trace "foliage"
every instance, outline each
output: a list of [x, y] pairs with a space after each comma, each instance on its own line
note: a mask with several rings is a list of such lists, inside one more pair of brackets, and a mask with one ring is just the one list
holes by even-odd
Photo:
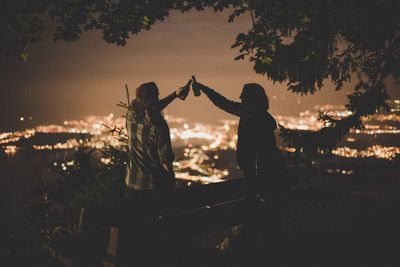
[[[42, 225], [42, 232], [49, 238], [56, 238], [57, 236], [74, 235], [79, 232], [78, 226], [80, 211], [82, 207], [93, 205], [110, 201], [115, 201], [123, 197], [123, 180], [127, 155], [126, 150], [126, 142], [119, 146], [115, 146], [110, 143], [105, 143], [105, 147], [101, 150], [97, 151], [89, 147], [88, 143], [83, 142], [71, 158], [57, 164], [57, 166], [52, 165], [53, 171], [58, 172], [62, 178], [58, 181], [52, 184], [45, 183], [45, 187], [40, 187], [33, 191], [27, 198], [30, 199], [30, 204], [25, 213], [33, 223]], [[112, 133], [123, 130], [115, 128], [110, 130]], [[101, 163], [100, 158], [107, 159], [107, 164]], [[116, 133], [116, 138], [120, 139], [120, 133]], [[43, 218], [49, 218], [49, 221]]]
[[286, 82], [289, 91], [300, 95], [312, 94], [321, 89], [327, 80], [331, 80], [339, 91], [352, 79], [356, 80], [355, 91], [348, 96], [349, 101], [347, 107], [353, 113], [348, 117], [338, 121], [326, 114], [320, 117], [326, 122], [326, 127], [315, 133], [283, 130], [283, 136], [290, 142], [316, 155], [318, 151], [329, 152], [339, 139], [353, 127], [361, 126], [361, 117], [369, 115], [379, 109], [388, 109], [385, 102], [388, 98], [386, 87], [387, 78], [393, 77], [396, 82], [400, 82], [400, 2], [393, 0], [358, 1], [354, 0], [285, 1], [271, 0], [128, 0], [38, 0], [34, 1], [22, 0], [4, 0], [0, 5], [0, 55], [18, 53], [24, 60], [28, 55], [30, 45], [40, 40], [40, 31], [44, 28], [43, 15], [48, 15], [57, 25], [54, 40], [73, 41], [79, 39], [82, 33], [89, 30], [99, 30], [106, 42], [118, 45], [125, 45], [129, 36], [151, 28], [155, 22], [164, 20], [174, 10], [185, 12], [193, 8], [200, 10], [211, 7], [215, 12], [230, 8], [232, 12], [228, 19], [229, 23], [246, 12], [251, 15], [253, 24], [248, 33], [239, 33], [232, 47], [239, 48], [238, 60], [247, 58], [254, 63], [254, 70], [275, 82]]
[[253, 28], [246, 34], [239, 34], [233, 47], [240, 47], [238, 59], [247, 57], [254, 62], [254, 70], [258, 73], [265, 75], [274, 82], [287, 82], [289, 91], [303, 95], [315, 92], [323, 87], [326, 80], [331, 80], [339, 91], [352, 78], [356, 80], [355, 91], [349, 95], [347, 107], [353, 114], [339, 121], [326, 114], [321, 114], [320, 118], [326, 124], [319, 132], [293, 131], [283, 129], [282, 136], [293, 145], [311, 155], [328, 154], [340, 139], [351, 127], [361, 127], [361, 117], [371, 114], [380, 109], [388, 110], [386, 101], [389, 97], [386, 90], [386, 81], [391, 75], [400, 83], [400, 32], [400, 20], [398, 16], [400, 5], [395, 1], [368, 1], [363, 3], [355, 1], [249, 1], [247, 6], [243, 7], [253, 13]]

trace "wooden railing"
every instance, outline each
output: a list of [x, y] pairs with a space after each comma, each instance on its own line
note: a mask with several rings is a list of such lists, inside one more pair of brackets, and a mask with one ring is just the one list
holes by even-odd
[[[254, 212], [254, 208], [262, 209], [266, 206], [262, 199], [257, 199], [256, 192], [249, 193], [246, 178], [241, 178], [224, 182], [183, 188], [170, 193], [158, 194], [152, 193], [133, 195], [132, 199], [82, 208], [80, 222], [81, 235], [75, 249], [80, 252], [73, 254], [67, 262], [80, 261], [84, 258], [91, 261], [114, 262], [123, 254], [124, 249], [133, 247], [137, 244], [156, 242], [163, 240], [185, 238], [215, 231], [235, 225], [248, 223], [249, 212]], [[58, 251], [50, 251], [55, 255], [62, 258], [69, 258]], [[253, 178], [253, 184], [257, 184], [258, 178]], [[249, 194], [254, 195], [249, 198]]]

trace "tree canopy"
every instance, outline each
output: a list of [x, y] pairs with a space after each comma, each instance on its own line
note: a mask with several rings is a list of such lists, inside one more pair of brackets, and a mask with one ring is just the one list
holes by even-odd
[[327, 114], [321, 114], [321, 119], [325, 121], [325, 126], [318, 132], [283, 132], [287, 140], [291, 142], [299, 148], [328, 152], [334, 147], [338, 140], [354, 126], [361, 126], [361, 117], [371, 114], [380, 109], [388, 109], [386, 102], [388, 98], [386, 83], [388, 78], [393, 78], [400, 84], [400, 2], [396, 0], [359, 1], [355, 0], [285, 0], [135, 0], [3, 0], [0, 6], [0, 55], [16, 54], [26, 61], [31, 44], [40, 41], [40, 33], [44, 29], [46, 17], [50, 17], [56, 24], [54, 40], [73, 41], [79, 39], [83, 32], [91, 30], [101, 31], [104, 41], [121, 46], [125, 45], [130, 35], [149, 29], [158, 21], [163, 21], [174, 10], [185, 12], [194, 8], [200, 11], [210, 7], [216, 12], [228, 9], [233, 11], [228, 19], [229, 23], [244, 13], [251, 14], [252, 26], [248, 32], [238, 34], [233, 46], [240, 50], [236, 60], [247, 59], [253, 62], [255, 71], [275, 82], [285, 82], [289, 91], [303, 95], [312, 94], [321, 89], [327, 81], [332, 81], [339, 91], [351, 79], [355, 80], [354, 92], [348, 96], [347, 108], [352, 112], [350, 116], [339, 120], [331, 117]]

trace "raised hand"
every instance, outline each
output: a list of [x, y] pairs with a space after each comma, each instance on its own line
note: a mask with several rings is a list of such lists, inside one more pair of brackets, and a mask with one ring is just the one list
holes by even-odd
[[177, 95], [180, 99], [185, 100], [188, 95], [190, 89], [191, 83], [192, 85], [192, 80], [190, 79], [185, 86], [179, 88], [176, 92]]
[[193, 84], [192, 83], [192, 88], [195, 96], [199, 96], [201, 95], [201, 91], [202, 91], [206, 88], [208, 87], [206, 86], [201, 83], [197, 82], [196, 78], [193, 74], [192, 76]]

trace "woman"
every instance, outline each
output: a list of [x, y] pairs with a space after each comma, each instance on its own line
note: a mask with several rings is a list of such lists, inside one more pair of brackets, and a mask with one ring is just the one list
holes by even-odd
[[126, 114], [126, 125], [128, 136], [129, 152], [126, 177], [125, 182], [129, 189], [145, 191], [170, 191], [174, 189], [175, 183], [175, 177], [172, 165], [174, 159], [174, 155], [172, 151], [169, 128], [167, 123], [163, 117], [162, 110], [177, 97], [185, 98], [189, 90], [190, 83], [163, 99], [159, 101], [159, 91], [157, 85], [153, 82], [141, 84], [136, 90], [136, 96]]
[[[254, 83], [245, 84], [240, 96], [241, 102], [230, 101], [212, 89], [196, 81], [193, 75], [193, 89], [199, 96], [199, 90], [206, 94], [209, 99], [219, 108], [229, 113], [240, 117], [238, 128], [237, 159], [239, 167], [243, 170], [247, 182], [246, 191], [247, 198], [251, 201], [258, 202], [259, 196], [270, 205], [269, 211], [263, 220], [259, 217], [257, 212], [250, 212], [249, 224], [253, 226], [262, 225], [261, 230], [277, 233], [281, 232], [281, 207], [282, 187], [279, 180], [279, 172], [282, 167], [282, 162], [279, 158], [279, 152], [276, 145], [276, 141], [274, 133], [277, 127], [276, 121], [268, 111], [269, 107], [269, 101], [267, 96], [263, 87], [258, 84]], [[258, 223], [259, 220], [269, 224], [269, 227], [262, 223]], [[256, 176], [262, 177], [257, 181], [253, 178]], [[257, 227], [255, 227], [256, 232], [258, 233]]]
[[258, 84], [254, 83], [245, 84], [240, 96], [241, 102], [230, 101], [212, 89], [198, 82], [193, 78], [193, 86], [194, 91], [199, 90], [206, 94], [209, 99], [219, 108], [229, 113], [240, 117], [238, 128], [237, 157], [237, 161], [239, 166], [243, 171], [248, 180], [251, 191], [255, 190], [254, 186], [251, 182], [253, 177], [258, 176], [264, 178], [261, 182], [265, 184], [264, 189], [270, 190], [273, 189], [278, 189], [278, 177], [277, 173], [281, 165], [278, 159], [279, 154], [274, 133], [277, 127], [276, 121], [268, 111], [269, 107], [269, 101], [267, 96], [263, 87]]

